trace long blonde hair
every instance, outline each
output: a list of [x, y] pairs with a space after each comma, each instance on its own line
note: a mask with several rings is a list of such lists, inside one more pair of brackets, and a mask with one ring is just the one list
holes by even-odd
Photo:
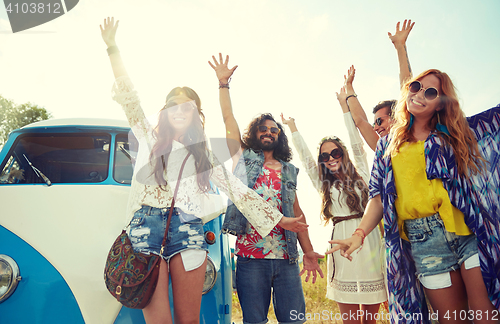
[[468, 170], [471, 170], [473, 174], [479, 173], [484, 161], [481, 156], [478, 147], [476, 139], [466, 120], [465, 115], [460, 106], [455, 88], [450, 78], [447, 74], [436, 69], [429, 69], [407, 82], [402, 89], [400, 98], [394, 112], [394, 123], [391, 128], [390, 133], [391, 140], [386, 155], [398, 152], [403, 143], [415, 141], [410, 127], [410, 119], [411, 115], [407, 106], [407, 101], [409, 94], [409, 84], [416, 80], [420, 80], [428, 75], [433, 75], [440, 80], [439, 99], [439, 109], [430, 120], [428, 125], [430, 129], [435, 130], [438, 120], [438, 113], [441, 124], [447, 127], [449, 135], [439, 132], [438, 134], [446, 143], [450, 144], [453, 149], [458, 169], [459, 175], [468, 175]]

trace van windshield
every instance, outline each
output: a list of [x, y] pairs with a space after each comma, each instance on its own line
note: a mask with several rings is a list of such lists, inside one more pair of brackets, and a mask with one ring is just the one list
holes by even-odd
[[29, 160], [32, 165], [47, 177], [53, 183], [95, 183], [104, 181], [108, 176], [111, 138], [110, 134], [56, 134], [41, 134], [20, 136], [13, 146], [0, 174], [0, 184], [22, 184], [45, 183], [44, 179], [28, 164]]

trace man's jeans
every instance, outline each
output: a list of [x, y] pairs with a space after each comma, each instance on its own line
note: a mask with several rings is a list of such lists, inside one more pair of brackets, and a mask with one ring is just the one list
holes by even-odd
[[277, 320], [281, 323], [301, 323], [305, 322], [304, 318], [305, 312], [305, 302], [302, 288], [301, 279], [299, 275], [300, 270], [298, 263], [290, 264], [288, 259], [256, 259], [238, 256], [236, 268], [236, 283], [239, 300], [242, 310], [244, 323], [266, 323], [272, 292], [274, 309]]

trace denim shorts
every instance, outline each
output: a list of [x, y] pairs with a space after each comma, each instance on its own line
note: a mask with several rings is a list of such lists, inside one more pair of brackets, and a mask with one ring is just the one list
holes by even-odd
[[256, 323], [263, 324], [268, 322], [267, 316], [272, 298], [275, 314], [279, 323], [301, 323], [305, 322], [305, 301], [303, 293], [301, 278], [299, 275], [300, 269], [297, 263], [289, 263], [289, 259], [258, 259], [238, 256], [236, 264], [236, 283], [237, 291], [243, 315], [243, 324]]
[[476, 259], [478, 252], [476, 238], [474, 234], [463, 236], [457, 235], [446, 230], [443, 222], [438, 213], [428, 217], [409, 220], [405, 220], [404, 224], [404, 228], [410, 242], [412, 254], [417, 271], [417, 275], [421, 282], [428, 288], [433, 289], [446, 287], [427, 287], [425, 283], [425, 278], [436, 275], [450, 272], [459, 269], [462, 263], [474, 256]]
[[[131, 241], [134, 251], [143, 253], [160, 255], [161, 245], [164, 235], [170, 208], [157, 208], [148, 206], [144, 206], [135, 212], [127, 232]], [[169, 228], [166, 242], [162, 257], [166, 261], [176, 254], [189, 249], [203, 250], [208, 252], [208, 246], [205, 240], [202, 220], [185, 213], [178, 208], [174, 207]], [[192, 219], [189, 221], [182, 221], [182, 219]]]

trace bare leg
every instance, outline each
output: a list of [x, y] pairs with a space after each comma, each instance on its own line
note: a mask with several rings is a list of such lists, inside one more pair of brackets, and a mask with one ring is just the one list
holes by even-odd
[[199, 323], [201, 301], [202, 297], [202, 292], [206, 268], [206, 258], [201, 266], [193, 270], [186, 272], [183, 264], [181, 255], [178, 254], [170, 259], [170, 271], [172, 283], [172, 289], [174, 301], [174, 308], [175, 324], [181, 324], [190, 323], [195, 324]]
[[361, 320], [358, 316], [358, 312], [360, 309], [360, 305], [358, 304], [351, 304], [337, 303], [339, 307], [340, 311], [342, 315], [343, 324], [361, 324]]
[[168, 266], [164, 260], [161, 260], [158, 280], [156, 288], [150, 303], [143, 310], [144, 317], [147, 324], [172, 324], [172, 318], [169, 304], [168, 287], [169, 283], [169, 279]]
[[476, 324], [483, 323], [497, 323], [497, 320], [493, 321], [492, 319], [497, 313], [493, 305], [489, 299], [480, 268], [478, 267], [466, 270], [463, 263], [460, 270], [463, 281], [464, 281], [468, 297], [470, 312], [468, 314]]
[[376, 322], [376, 314], [379, 312], [380, 304], [374, 304], [372, 305], [360, 305], [363, 312], [364, 316], [361, 320], [361, 324], [375, 324]]
[[434, 311], [438, 313], [438, 317], [439, 323], [472, 323], [466, 319], [465, 321], [460, 319], [460, 312], [463, 311], [467, 312], [468, 308], [466, 288], [461, 276], [460, 271], [450, 271], [452, 285], [450, 287], [439, 289], [430, 289], [424, 288], [430, 303]]

